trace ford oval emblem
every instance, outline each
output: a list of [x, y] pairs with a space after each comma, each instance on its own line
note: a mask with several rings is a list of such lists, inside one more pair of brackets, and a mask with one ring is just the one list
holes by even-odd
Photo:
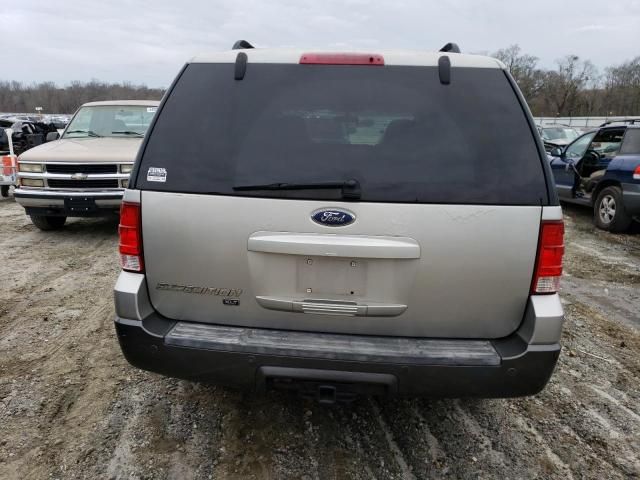
[[347, 226], [355, 221], [355, 215], [347, 211], [339, 209], [322, 209], [314, 212], [311, 217], [313, 221], [321, 225], [334, 227], [343, 226]]

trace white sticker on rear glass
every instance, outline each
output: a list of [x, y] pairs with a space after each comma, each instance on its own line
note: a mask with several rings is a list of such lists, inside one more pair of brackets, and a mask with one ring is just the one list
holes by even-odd
[[155, 113], [157, 111], [157, 107], [147, 107], [147, 113]]
[[147, 175], [147, 181], [152, 182], [166, 182], [167, 172], [165, 168], [153, 167], [149, 167]]

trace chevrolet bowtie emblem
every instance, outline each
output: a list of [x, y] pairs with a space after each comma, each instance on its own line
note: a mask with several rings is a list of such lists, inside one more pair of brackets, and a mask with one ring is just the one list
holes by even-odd
[[88, 175], [83, 173], [75, 173], [71, 175], [71, 178], [74, 180], [84, 180], [88, 178]]

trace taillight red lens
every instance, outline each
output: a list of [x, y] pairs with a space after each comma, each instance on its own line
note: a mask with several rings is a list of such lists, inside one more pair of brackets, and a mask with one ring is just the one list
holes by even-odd
[[640, 165], [638, 165], [635, 169], [633, 175], [633, 179], [638, 180], [640, 180]]
[[4, 176], [10, 176], [14, 174], [15, 172], [15, 157], [10, 155], [7, 155], [2, 157], [2, 161], [3, 173]]
[[302, 64], [339, 65], [363, 65], [384, 66], [384, 60], [383, 56], [378, 54], [356, 53], [306, 53], [301, 56], [299, 63]]
[[144, 272], [142, 244], [141, 219], [141, 209], [139, 204], [123, 202], [121, 206], [120, 214], [119, 235], [119, 250], [121, 262], [121, 267], [125, 270], [135, 272]]
[[559, 288], [559, 284], [562, 273], [562, 266], [564, 250], [564, 225], [562, 221], [543, 221], [539, 238], [538, 253], [536, 264], [536, 268], [531, 290], [531, 293], [537, 294], [544, 293], [556, 293]]

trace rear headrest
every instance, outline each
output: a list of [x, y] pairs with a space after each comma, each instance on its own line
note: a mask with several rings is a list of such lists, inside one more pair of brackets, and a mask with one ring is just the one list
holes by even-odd
[[404, 141], [409, 136], [413, 136], [417, 123], [415, 120], [405, 119], [398, 119], [389, 123], [386, 129], [383, 137], [380, 143], [382, 145], [395, 144]]

